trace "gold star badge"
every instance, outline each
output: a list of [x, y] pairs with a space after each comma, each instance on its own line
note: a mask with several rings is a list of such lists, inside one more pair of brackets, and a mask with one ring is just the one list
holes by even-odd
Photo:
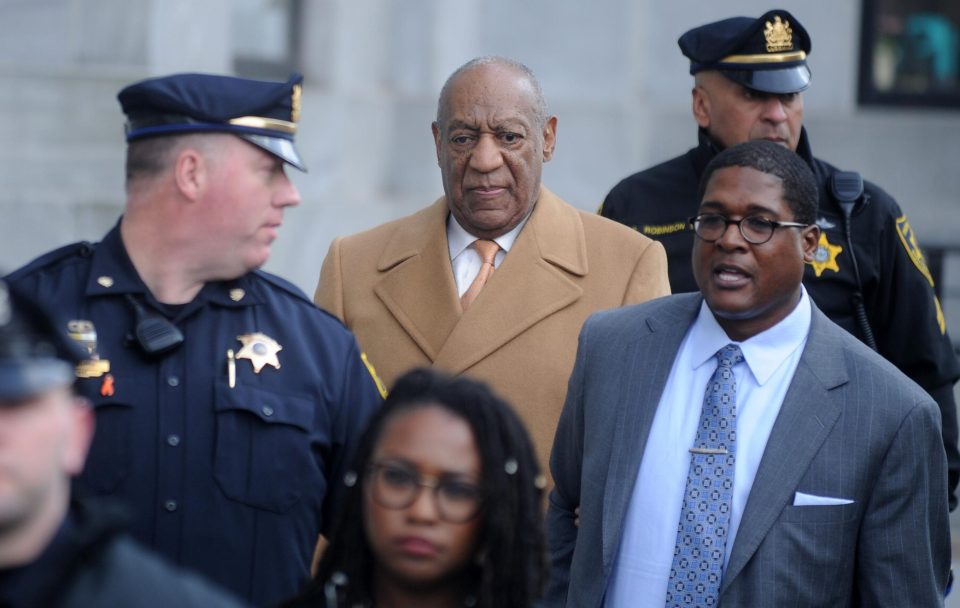
[[260, 332], [242, 335], [236, 337], [243, 345], [236, 356], [236, 360], [246, 359], [251, 361], [255, 373], [259, 374], [265, 365], [270, 365], [277, 369], [281, 368], [277, 353], [283, 348], [280, 344], [271, 338]]
[[831, 244], [827, 239], [825, 232], [821, 232], [817, 250], [814, 255], [814, 259], [811, 264], [817, 277], [820, 277], [825, 270], [831, 270], [835, 272], [839, 272], [839, 266], [837, 262], [837, 256], [844, 250], [841, 246]]

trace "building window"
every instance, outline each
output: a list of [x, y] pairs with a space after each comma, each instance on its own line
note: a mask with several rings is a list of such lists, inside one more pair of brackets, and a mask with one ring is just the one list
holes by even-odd
[[236, 0], [232, 3], [233, 9], [232, 36], [233, 42], [234, 69], [237, 75], [253, 78], [285, 80], [292, 71], [300, 71], [299, 67], [301, 0]]
[[936, 106], [960, 108], [960, 3], [955, 0], [863, 0], [863, 8], [859, 89], [859, 100], [861, 104], [884, 105]]

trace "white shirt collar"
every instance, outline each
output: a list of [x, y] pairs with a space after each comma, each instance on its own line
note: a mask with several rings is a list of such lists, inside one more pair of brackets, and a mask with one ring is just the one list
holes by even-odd
[[705, 301], [702, 304], [698, 316], [691, 327], [689, 340], [693, 352], [698, 353], [693, 359], [693, 367], [697, 368], [711, 360], [717, 351], [731, 342], [738, 344], [743, 352], [744, 359], [758, 385], [763, 386], [791, 354], [804, 345], [810, 328], [812, 313], [809, 298], [801, 284], [801, 297], [796, 307], [782, 320], [774, 326], [742, 342], [738, 342], [731, 340], [717, 322]]
[[[452, 214], [448, 214], [447, 229], [447, 236], [450, 258], [454, 259], [458, 256], [474, 242], [477, 238], [462, 227]], [[527, 222], [533, 210], [521, 220], [521, 222], [507, 233], [496, 238], [494, 240], [504, 252], [508, 252], [516, 240], [520, 232]]]

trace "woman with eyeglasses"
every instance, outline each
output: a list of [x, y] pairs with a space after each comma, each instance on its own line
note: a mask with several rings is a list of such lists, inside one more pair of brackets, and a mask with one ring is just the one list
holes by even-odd
[[347, 485], [340, 515], [313, 582], [302, 595], [284, 605], [288, 608], [299, 607], [475, 607], [526, 608], [539, 598], [546, 576], [545, 544], [542, 523], [542, 502], [545, 480], [538, 467], [530, 439], [516, 414], [483, 384], [463, 377], [453, 377], [421, 368], [399, 378], [382, 408], [372, 419], [355, 456], [354, 467], [343, 482]]

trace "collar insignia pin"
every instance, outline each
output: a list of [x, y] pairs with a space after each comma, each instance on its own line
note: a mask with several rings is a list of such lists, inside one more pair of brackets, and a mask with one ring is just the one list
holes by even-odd
[[238, 336], [237, 340], [243, 345], [236, 355], [236, 360], [246, 359], [251, 361], [255, 373], [259, 374], [265, 365], [270, 365], [277, 369], [281, 368], [277, 353], [283, 348], [278, 342], [260, 332]]

